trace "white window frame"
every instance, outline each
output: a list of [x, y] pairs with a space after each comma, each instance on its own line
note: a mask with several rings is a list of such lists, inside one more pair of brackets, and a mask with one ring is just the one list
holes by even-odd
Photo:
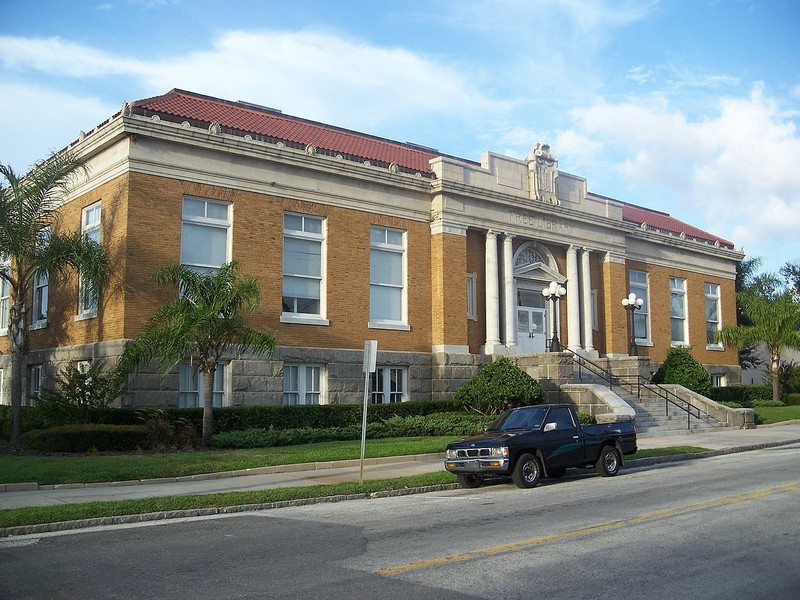
[[[407, 320], [407, 233], [403, 230], [383, 226], [371, 225], [370, 230], [370, 314], [368, 328], [383, 329], [410, 330]], [[401, 266], [400, 283], [393, 283], [376, 280], [372, 265], [374, 253], [395, 253], [401, 255]], [[375, 318], [372, 311], [384, 303], [373, 300], [373, 292], [388, 290], [398, 290], [400, 295], [400, 312], [397, 319]], [[391, 242], [389, 238], [400, 234], [400, 243]], [[374, 241], [375, 236], [383, 239]]]
[[[7, 335], [10, 324], [10, 282], [4, 278], [0, 277], [0, 335]], [[7, 272], [10, 268], [10, 258], [4, 257], [0, 257], [0, 270]]]
[[[670, 299], [670, 321], [671, 345], [676, 346], [689, 346], [689, 341], [687, 295], [687, 282], [685, 278], [675, 277], [669, 277]], [[682, 330], [683, 340], [675, 339], [674, 331], [676, 325], [680, 325]], [[679, 315], [675, 310], [675, 301], [679, 301], [683, 314]]]
[[0, 405], [7, 405], [5, 392], [4, 387], [4, 369], [0, 368]]
[[[378, 366], [375, 372], [370, 375], [370, 403], [375, 404], [384, 404], [400, 402], [405, 402], [409, 400], [408, 387], [408, 369], [405, 367], [387, 366]], [[393, 384], [392, 374], [396, 377], [393, 381], [401, 383], [399, 386]]]
[[49, 284], [47, 274], [37, 274], [34, 278], [33, 301], [32, 323], [29, 329], [39, 329], [47, 326], [47, 317], [49, 298]]
[[327, 400], [325, 392], [325, 366], [321, 364], [299, 363], [286, 363], [283, 367], [283, 405], [304, 405], [327, 404]]
[[477, 273], [467, 273], [466, 283], [467, 303], [467, 316], [468, 320], [477, 321], [478, 317], [477, 312], [476, 300], [477, 294], [476, 295], [477, 285]]
[[37, 365], [32, 365], [29, 367], [28, 390], [27, 397], [28, 405], [35, 406], [41, 392], [41, 388], [43, 380], [43, 365], [39, 364]]
[[[192, 196], [184, 196], [182, 206], [181, 256], [181, 263], [191, 269], [200, 273], [214, 273], [231, 260], [232, 205], [227, 202]], [[224, 230], [226, 238], [225, 245], [225, 259], [221, 262], [216, 262], [210, 259], [204, 262], [190, 262], [186, 256], [185, 245], [186, 225], [206, 227], [214, 229]], [[203, 215], [190, 215], [186, 213], [187, 201], [193, 203], [203, 203]], [[225, 208], [225, 219], [209, 215], [209, 206]]]
[[[33, 281], [34, 285], [32, 303], [32, 313], [31, 324], [29, 329], [34, 330], [46, 327], [49, 304], [49, 279], [47, 273], [36, 273]], [[45, 244], [50, 239], [50, 226], [45, 226], [37, 233], [37, 243], [41, 246]]]
[[[101, 228], [102, 212], [101, 201], [98, 201], [82, 209], [81, 228], [81, 234], [83, 238], [94, 240], [99, 244], [101, 241]], [[88, 291], [84, 277], [81, 275], [79, 279], [78, 304], [78, 312], [76, 320], [80, 320], [97, 317], [97, 312], [99, 299], [97, 292], [90, 295]]]
[[646, 334], [644, 337], [636, 336], [635, 339], [636, 343], [643, 346], [652, 345], [651, 334], [651, 324], [649, 306], [649, 272], [633, 269], [629, 269], [628, 274], [628, 279], [629, 291], [644, 301], [641, 308], [633, 311], [634, 331], [634, 336], [636, 332], [636, 323], [644, 324]]
[[[307, 281], [316, 281], [318, 285], [318, 313], [312, 313], [298, 312], [296, 302], [286, 310], [287, 306], [283, 300], [286, 296], [282, 295], [282, 304], [281, 323], [296, 323], [318, 325], [329, 325], [329, 321], [325, 318], [326, 312], [326, 219], [320, 216], [290, 212], [285, 212], [284, 216], [283, 239], [283, 271], [282, 286], [286, 284], [287, 279], [301, 279]], [[319, 244], [319, 276], [295, 273], [287, 273], [286, 268], [286, 239], [300, 240]], [[300, 229], [287, 229], [287, 216], [301, 219]], [[319, 233], [312, 230], [311, 223], [319, 223]]]
[[[721, 320], [721, 308], [720, 285], [713, 283], [707, 282], [704, 284], [705, 300], [706, 326], [706, 348], [712, 350], [719, 350], [723, 349], [723, 345], [719, 342], [709, 340], [709, 328], [712, 324], [715, 332], [720, 331], [722, 327]], [[713, 301], [716, 312], [716, 320], [709, 320], [709, 303]]]
[[[202, 408], [204, 404], [203, 378], [198, 371], [197, 363], [182, 362], [179, 366], [178, 403], [178, 408]], [[230, 374], [229, 364], [219, 363], [216, 368], [214, 376], [213, 408], [230, 406]]]

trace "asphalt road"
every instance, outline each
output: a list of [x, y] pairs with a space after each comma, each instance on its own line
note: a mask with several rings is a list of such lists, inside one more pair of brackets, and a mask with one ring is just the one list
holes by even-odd
[[476, 489], [278, 509], [256, 513], [0, 539], [0, 599], [79, 599], [83, 600], [184, 598], [431, 599], [467, 598], [504, 599], [657, 599], [792, 600], [800, 598], [800, 445], [795, 445], [622, 472], [618, 477], [574, 476], [524, 491], [506, 483]]

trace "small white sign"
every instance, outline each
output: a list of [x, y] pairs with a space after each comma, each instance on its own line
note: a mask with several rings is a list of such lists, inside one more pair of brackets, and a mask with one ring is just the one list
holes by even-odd
[[363, 371], [365, 373], [373, 373], [376, 371], [377, 351], [378, 344], [377, 340], [365, 340], [364, 352]]

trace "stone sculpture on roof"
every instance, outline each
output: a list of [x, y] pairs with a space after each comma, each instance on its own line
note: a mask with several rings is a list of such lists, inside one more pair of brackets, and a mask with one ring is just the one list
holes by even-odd
[[560, 205], [556, 192], [556, 179], [558, 175], [558, 163], [556, 157], [551, 153], [549, 144], [537, 143], [530, 151], [527, 158], [528, 162], [530, 193], [532, 198], [554, 205]]

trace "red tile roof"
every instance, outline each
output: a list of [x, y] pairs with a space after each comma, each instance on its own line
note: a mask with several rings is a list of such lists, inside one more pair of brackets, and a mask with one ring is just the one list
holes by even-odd
[[[395, 162], [402, 171], [432, 176], [428, 161], [444, 154], [433, 149], [394, 141], [283, 114], [279, 111], [243, 102], [232, 102], [174, 88], [166, 94], [132, 102], [131, 109], [134, 113], [149, 116], [157, 114], [162, 118], [178, 122], [187, 120], [197, 125], [207, 126], [214, 121], [223, 128], [275, 142], [280, 141], [297, 148], [304, 148], [310, 144], [323, 153], [333, 155], [340, 154], [351, 160], [370, 161], [377, 166], [387, 166]], [[646, 224], [647, 229], [680, 235], [733, 248], [732, 243], [680, 221], [664, 213], [629, 204], [622, 203], [623, 220], [638, 225]]]
[[408, 171], [430, 175], [429, 160], [442, 155], [437, 151], [393, 141], [282, 114], [278, 111], [241, 102], [231, 102], [177, 89], [173, 89], [166, 94], [133, 102], [130, 106], [135, 113], [169, 115], [178, 120], [188, 119], [207, 123], [216, 122], [222, 127], [295, 144], [302, 148], [310, 144], [319, 149], [388, 165], [394, 163]]
[[717, 242], [723, 246], [734, 248], [734, 243], [683, 222], [665, 213], [629, 204], [623, 202], [622, 211], [623, 220], [638, 225], [646, 224], [648, 230], [658, 230], [664, 233], [672, 233], [676, 235], [685, 234], [686, 238], [704, 241]]

